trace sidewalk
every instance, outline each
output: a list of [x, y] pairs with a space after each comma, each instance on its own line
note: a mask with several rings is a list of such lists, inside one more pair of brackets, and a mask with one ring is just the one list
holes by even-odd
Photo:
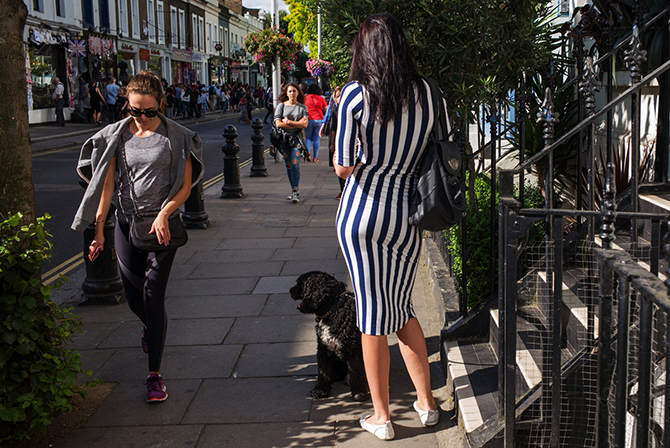
[[398, 350], [397, 340], [391, 336], [391, 404], [396, 440], [383, 443], [359, 427], [357, 418], [373, 409], [370, 401], [359, 403], [352, 400], [345, 382], [335, 383], [331, 399], [313, 400], [309, 395], [317, 377], [314, 316], [301, 315], [287, 292], [299, 274], [311, 270], [324, 270], [349, 283], [348, 275], [335, 233], [334, 223], [339, 185], [332, 169], [325, 163], [301, 163], [300, 204], [293, 204], [285, 199], [290, 190], [284, 166], [267, 157], [268, 178], [250, 178], [247, 167], [241, 172], [244, 198], [235, 200], [219, 199], [221, 182], [205, 191], [206, 210], [213, 225], [207, 230], [189, 230], [189, 243], [178, 251], [170, 281], [166, 306], [170, 320], [162, 370], [170, 398], [164, 403], [149, 405], [144, 402], [147, 360], [140, 347], [141, 324], [124, 303], [117, 306], [77, 306], [74, 313], [83, 315], [85, 332], [77, 337], [73, 345], [81, 353], [85, 368], [92, 370], [95, 378], [119, 383], [89, 422], [58, 447], [63, 448], [101, 448], [169, 446], [214, 447], [393, 447], [462, 447], [451, 404], [446, 399], [445, 379], [439, 362], [439, 336], [442, 324], [432, 291], [433, 286], [423, 259], [413, 294], [414, 304], [426, 334], [435, 394], [442, 411], [441, 422], [434, 428], [423, 428], [413, 408], [414, 392]]

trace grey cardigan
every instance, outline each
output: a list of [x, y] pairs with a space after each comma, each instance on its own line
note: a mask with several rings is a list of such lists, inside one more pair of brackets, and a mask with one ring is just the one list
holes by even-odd
[[[115, 155], [119, 140], [123, 132], [129, 126], [132, 116], [121, 121], [107, 126], [88, 139], [82, 147], [76, 172], [89, 184], [70, 228], [82, 232], [95, 221], [95, 217], [99, 204], [106, 176], [112, 159]], [[196, 185], [202, 178], [204, 167], [202, 160], [202, 145], [198, 134], [178, 124], [159, 113], [159, 117], [163, 120], [167, 129], [167, 135], [172, 153], [172, 161], [170, 173], [171, 186], [169, 194], [162, 207], [178, 193], [184, 177], [187, 157], [192, 157], [192, 186]]]

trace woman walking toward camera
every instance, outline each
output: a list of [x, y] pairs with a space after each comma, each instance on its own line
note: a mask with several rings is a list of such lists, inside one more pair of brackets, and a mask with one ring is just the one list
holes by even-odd
[[[338, 175], [347, 179], [337, 215], [338, 236], [352, 280], [356, 297], [358, 327], [362, 332], [363, 357], [375, 413], [363, 415], [359, 421], [363, 428], [383, 440], [394, 439], [394, 434], [389, 407], [389, 378], [390, 358], [387, 335], [396, 332], [401, 353], [417, 394], [414, 408], [423, 426], [437, 425], [439, 412], [432, 394], [426, 345], [422, 329], [413, 310], [411, 296], [416, 274], [421, 243], [421, 230], [409, 225], [409, 190], [415, 168], [426, 146], [435, 116], [427, 83], [418, 75], [400, 24], [388, 13], [374, 14], [366, 19], [352, 45], [352, 64], [348, 84], [343, 88], [339, 105], [335, 158], [335, 168]], [[360, 154], [357, 148], [357, 136], [361, 141]]]
[[[141, 347], [148, 354], [147, 403], [162, 402], [168, 397], [160, 372], [160, 367], [167, 330], [167, 318], [164, 302], [166, 289], [171, 268], [177, 249], [172, 238], [180, 227], [179, 208], [189, 196], [192, 187], [201, 179], [203, 171], [201, 142], [198, 135], [160, 114], [159, 110], [164, 99], [159, 78], [149, 72], [143, 72], [132, 78], [127, 87], [130, 117], [106, 127], [89, 139], [82, 148], [77, 170], [81, 177], [89, 183], [72, 225], [73, 229], [83, 232], [90, 224], [95, 224], [95, 236], [89, 247], [89, 257], [92, 262], [111, 245], [106, 244], [103, 231], [112, 198], [116, 191], [118, 204], [114, 237], [114, 243], [125, 294], [130, 308], [145, 325], [141, 335]], [[147, 250], [134, 235], [146, 240], [153, 234], [153, 248]], [[139, 226], [142, 221], [148, 224], [145, 230]]]
[[279, 102], [275, 112], [274, 118], [276, 127], [285, 130], [289, 137], [283, 141], [279, 149], [283, 155], [286, 164], [288, 177], [291, 188], [291, 195], [286, 198], [290, 200], [294, 203], [299, 203], [300, 157], [302, 151], [305, 146], [302, 140], [303, 130], [308, 126], [308, 110], [304, 103], [304, 95], [296, 83], [288, 83], [282, 90], [278, 100]]

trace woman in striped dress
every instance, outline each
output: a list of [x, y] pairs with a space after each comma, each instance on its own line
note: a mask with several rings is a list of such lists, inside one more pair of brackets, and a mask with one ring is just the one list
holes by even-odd
[[363, 356], [375, 413], [360, 418], [361, 426], [381, 439], [389, 440], [394, 437], [389, 408], [389, 378], [390, 358], [387, 335], [395, 332], [398, 337], [400, 350], [417, 393], [414, 408], [425, 426], [435, 425], [439, 419], [439, 412], [431, 391], [429, 366], [424, 334], [412, 308], [411, 296], [416, 274], [421, 243], [420, 230], [408, 224], [409, 193], [414, 171], [426, 146], [435, 116], [427, 83], [418, 75], [400, 24], [388, 13], [371, 15], [364, 21], [352, 47], [352, 64], [349, 78], [351, 82], [343, 88], [339, 105], [335, 157], [335, 168], [338, 175], [347, 180], [337, 215], [338, 238], [353, 282], [357, 308], [357, 324], [362, 333]]

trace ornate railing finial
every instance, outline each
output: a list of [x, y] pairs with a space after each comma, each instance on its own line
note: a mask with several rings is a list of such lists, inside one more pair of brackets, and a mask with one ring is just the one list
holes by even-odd
[[603, 249], [610, 249], [615, 238], [614, 232], [616, 227], [614, 226], [615, 220], [616, 210], [614, 178], [614, 164], [611, 162], [607, 164], [606, 171], [606, 175], [605, 190], [603, 196], [602, 211], [603, 215], [603, 219], [600, 236], [602, 243]]
[[554, 125], [558, 123], [560, 114], [554, 111], [553, 95], [551, 89], [547, 88], [545, 92], [545, 98], [537, 114], [537, 123], [544, 125], [543, 136], [545, 147], [550, 146], [554, 140]]
[[602, 85], [595, 71], [593, 63], [593, 58], [589, 56], [586, 59], [582, 78], [579, 82], [579, 91], [584, 94], [585, 102], [585, 107], [587, 112], [587, 116], [591, 116], [595, 114], [595, 97], [596, 93], [600, 92]]
[[626, 64], [630, 69], [630, 74], [633, 84], [638, 83], [642, 78], [640, 70], [641, 63], [647, 59], [647, 52], [643, 49], [639, 34], [639, 29], [636, 23], [633, 28], [633, 34], [629, 43], [630, 50], [624, 50], [624, 60]]

